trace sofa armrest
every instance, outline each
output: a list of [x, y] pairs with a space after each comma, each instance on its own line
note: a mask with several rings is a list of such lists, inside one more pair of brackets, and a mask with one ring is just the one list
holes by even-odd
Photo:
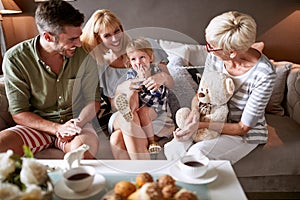
[[284, 107], [285, 106], [287, 113], [288, 116], [294, 120], [299, 124], [300, 124], [300, 114], [299, 116], [300, 110], [300, 65], [298, 64], [293, 64], [287, 78], [287, 86], [285, 103]]

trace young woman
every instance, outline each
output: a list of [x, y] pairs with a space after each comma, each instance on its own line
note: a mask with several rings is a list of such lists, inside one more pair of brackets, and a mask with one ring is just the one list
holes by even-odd
[[268, 136], [268, 130], [265, 118], [265, 108], [271, 95], [276, 76], [273, 66], [266, 56], [261, 53], [257, 50], [251, 47], [256, 39], [256, 24], [254, 20], [251, 16], [236, 11], [232, 11], [219, 15], [212, 19], [206, 29], [207, 52], [211, 52], [207, 58], [204, 70], [214, 70], [225, 73], [232, 78], [235, 84], [235, 91], [233, 96], [228, 103], [229, 109], [228, 122], [223, 124], [204, 122], [199, 123], [197, 115], [192, 113], [186, 121], [186, 125], [184, 129], [178, 129], [174, 131], [174, 140], [165, 146], [166, 156], [170, 158], [174, 157], [172, 150], [178, 148], [176, 141], [187, 143], [190, 139], [191, 135], [199, 128], [207, 128], [221, 132], [220, 138], [202, 141], [194, 144], [184, 144], [183, 146], [187, 147], [191, 146], [188, 150], [188, 154], [196, 154], [201, 152], [206, 155], [211, 159], [223, 159], [230, 160], [232, 164], [239, 160], [256, 148], [258, 144], [266, 143]]
[[[84, 27], [81, 39], [84, 48], [92, 54], [96, 58], [99, 65], [99, 78], [103, 94], [109, 98], [113, 110], [115, 110], [114, 99], [117, 94], [122, 93], [130, 94], [130, 89], [136, 89], [137, 80], [132, 79], [126, 81], [126, 77], [127, 69], [124, 63], [126, 45], [130, 39], [128, 35], [126, 34], [120, 21], [110, 10], [96, 10]], [[136, 123], [136, 119], [137, 115], [133, 115], [134, 120], [127, 122], [119, 112], [115, 112], [112, 116], [109, 123], [113, 130], [110, 139], [113, 154], [116, 159], [149, 159], [150, 155], [148, 151], [148, 143], [147, 136], [140, 125], [140, 123]], [[167, 54], [160, 49], [155, 49], [156, 61], [159, 65], [161, 72], [147, 78], [143, 83], [148, 90], [157, 90], [161, 85], [165, 85], [169, 88], [173, 88], [174, 83], [166, 66], [167, 61]], [[174, 125], [170, 113], [166, 113], [156, 119], [158, 126], [154, 128], [156, 136], [161, 137], [165, 136], [169, 137], [174, 129]], [[133, 102], [137, 101], [131, 101], [129, 96], [129, 103], [132, 111], [139, 107]]]

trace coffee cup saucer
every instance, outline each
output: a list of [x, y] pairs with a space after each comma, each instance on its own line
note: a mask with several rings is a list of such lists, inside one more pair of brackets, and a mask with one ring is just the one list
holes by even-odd
[[95, 195], [101, 191], [105, 188], [105, 177], [100, 174], [95, 174], [95, 176], [92, 185], [88, 190], [81, 192], [76, 193], [69, 188], [67, 186], [65, 183], [63, 178], [62, 178], [56, 183], [54, 187], [54, 191], [55, 195], [61, 198], [66, 199], [85, 199], [91, 197]]
[[213, 182], [218, 176], [217, 170], [213, 167], [209, 165], [207, 171], [203, 176], [199, 177], [192, 178], [187, 176], [183, 173], [182, 172], [178, 166], [176, 164], [172, 166], [169, 171], [170, 171], [170, 175], [175, 179], [180, 182], [191, 184], [207, 184]]

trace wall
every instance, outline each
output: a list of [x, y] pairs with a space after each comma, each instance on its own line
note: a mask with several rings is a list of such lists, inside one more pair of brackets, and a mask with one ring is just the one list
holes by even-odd
[[[258, 25], [257, 34], [257, 40], [265, 42], [265, 48], [264, 53], [270, 58], [277, 60], [289, 60], [295, 62], [300, 63], [300, 58], [299, 54], [300, 50], [300, 0], [253, 0], [249, 1], [233, 0], [164, 0], [160, 1], [156, 0], [78, 0], [71, 3], [85, 14], [87, 20], [96, 9], [108, 8], [117, 14], [123, 23], [126, 30], [131, 30], [143, 27], [158, 27], [180, 32], [195, 41], [201, 44], [205, 44], [204, 31], [211, 18], [223, 12], [230, 10], [238, 10], [252, 15], [255, 19]], [[24, 12], [20, 15], [8, 16], [4, 16], [3, 23], [8, 47], [10, 47], [18, 42], [33, 36], [37, 34], [33, 18], [36, 5], [33, 0], [14, 0]], [[159, 36], [164, 38], [164, 32]], [[180, 41], [181, 37], [173, 39]]]

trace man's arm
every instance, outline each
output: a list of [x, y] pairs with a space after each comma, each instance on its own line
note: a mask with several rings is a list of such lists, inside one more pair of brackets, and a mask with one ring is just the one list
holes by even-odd
[[15, 114], [12, 116], [14, 120], [16, 123], [21, 125], [30, 127], [37, 130], [43, 131], [51, 135], [56, 135], [54, 134], [58, 131], [60, 124], [45, 119], [34, 113], [30, 112], [20, 112], [22, 113]]

